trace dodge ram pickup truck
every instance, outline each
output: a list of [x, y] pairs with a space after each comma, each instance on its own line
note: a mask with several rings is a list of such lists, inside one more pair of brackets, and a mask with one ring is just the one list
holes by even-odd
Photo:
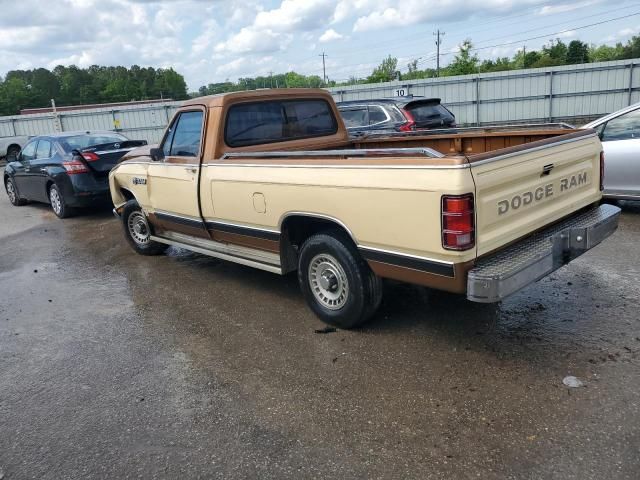
[[350, 138], [329, 92], [312, 89], [283, 89], [231, 93], [188, 100], [175, 114], [158, 147], [133, 150], [109, 173], [110, 191], [128, 243], [141, 255], [158, 255], [171, 245], [280, 274], [296, 271], [300, 286], [311, 309], [326, 323], [343, 328], [357, 327], [371, 317], [381, 303], [383, 277], [462, 294], [475, 302], [497, 302], [546, 275], [600, 243], [617, 229], [619, 208], [600, 204], [604, 161], [600, 141], [594, 131], [549, 126], [422, 132], [406, 135], [379, 135]]

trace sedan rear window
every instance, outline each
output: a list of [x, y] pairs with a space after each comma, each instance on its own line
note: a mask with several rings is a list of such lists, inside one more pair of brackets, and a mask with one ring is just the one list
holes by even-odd
[[94, 135], [82, 135], [63, 137], [60, 139], [60, 143], [63, 147], [65, 151], [69, 152], [75, 149], [80, 150], [93, 146], [128, 141], [126, 137], [116, 134], [98, 134]]
[[225, 130], [225, 141], [228, 146], [235, 147], [286, 141], [310, 137], [330, 135], [337, 132], [337, 123], [329, 104], [323, 100], [286, 100], [282, 101], [272, 101], [245, 103], [232, 106], [228, 111]]

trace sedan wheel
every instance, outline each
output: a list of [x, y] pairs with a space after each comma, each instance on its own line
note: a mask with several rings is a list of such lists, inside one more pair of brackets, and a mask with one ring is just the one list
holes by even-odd
[[64, 218], [68, 217], [72, 214], [72, 210], [66, 205], [64, 198], [56, 184], [52, 184], [49, 190], [49, 198], [52, 209], [55, 214], [60, 218]]
[[5, 183], [5, 188], [9, 199], [12, 205], [17, 206], [21, 206], [27, 203], [26, 200], [20, 198], [12, 179], [8, 178]]

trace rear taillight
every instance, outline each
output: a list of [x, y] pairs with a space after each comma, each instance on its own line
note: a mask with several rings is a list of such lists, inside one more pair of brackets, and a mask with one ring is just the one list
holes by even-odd
[[416, 128], [415, 120], [413, 116], [410, 112], [406, 110], [402, 110], [402, 111], [406, 118], [407, 122], [399, 127], [399, 131], [407, 132], [412, 131], [414, 131]]
[[99, 160], [99, 156], [97, 154], [90, 152], [82, 152], [81, 155], [85, 160], [90, 161], [95, 161]]
[[444, 249], [451, 250], [467, 250], [474, 247], [475, 243], [474, 199], [473, 194], [466, 194], [462, 195], [446, 195], [442, 196], [442, 204], [441, 208], [442, 216], [442, 244]]
[[85, 165], [81, 162], [76, 160], [72, 160], [70, 161], [66, 161], [62, 162], [63, 167], [64, 167], [68, 174], [73, 174], [88, 173], [89, 171]]
[[601, 192], [602, 191], [604, 190], [604, 186], [605, 166], [605, 160], [604, 151], [600, 151], [600, 182], [599, 187]]

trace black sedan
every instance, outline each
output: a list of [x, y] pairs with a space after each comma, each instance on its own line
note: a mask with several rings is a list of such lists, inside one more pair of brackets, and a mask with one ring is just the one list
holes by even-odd
[[87, 131], [85, 132], [71, 132], [35, 137], [28, 142], [14, 161], [7, 164], [4, 171], [4, 182], [8, 198], [14, 206], [21, 206], [30, 201], [49, 203], [57, 217], [64, 218], [70, 216], [76, 207], [86, 207], [110, 200], [108, 177], [109, 172], [128, 151], [148, 143], [144, 140], [130, 140], [119, 134], [107, 131]]

